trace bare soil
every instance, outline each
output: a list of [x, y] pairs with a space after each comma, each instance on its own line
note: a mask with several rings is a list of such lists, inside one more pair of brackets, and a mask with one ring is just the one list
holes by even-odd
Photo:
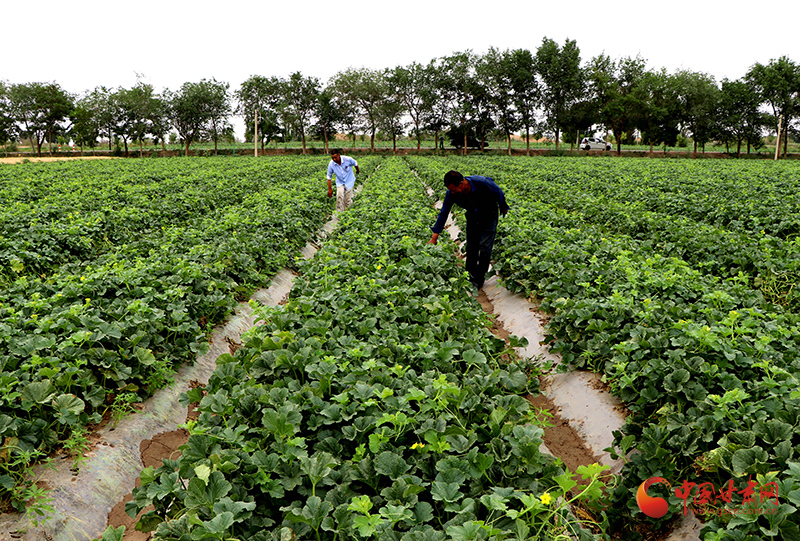
[[74, 160], [85, 160], [108, 159], [114, 159], [114, 158], [102, 156], [75, 156], [73, 157], [0, 157], [0, 164], [16, 164], [26, 162], [32, 162], [30, 163], [41, 162], [65, 161]]
[[[598, 458], [591, 452], [577, 432], [569, 425], [568, 421], [560, 416], [558, 409], [545, 395], [541, 394], [536, 396], [530, 394], [527, 398], [534, 407], [543, 411], [545, 423], [544, 432], [543, 440], [548, 449], [554, 456], [559, 457], [570, 471], [575, 472], [578, 466], [586, 466], [599, 462]], [[497, 336], [507, 341], [509, 333], [496, 318], [493, 318], [491, 331]], [[484, 292], [479, 290], [478, 300], [485, 312], [490, 314], [494, 313], [494, 307]]]

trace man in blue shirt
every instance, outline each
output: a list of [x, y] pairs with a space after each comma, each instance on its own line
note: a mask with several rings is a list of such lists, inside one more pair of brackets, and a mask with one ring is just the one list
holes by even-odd
[[435, 225], [431, 229], [433, 233], [429, 243], [436, 244], [444, 226], [453, 204], [460, 206], [466, 210], [467, 229], [466, 234], [466, 269], [474, 286], [479, 289], [483, 286], [490, 262], [498, 221], [498, 210], [504, 217], [509, 209], [504, 193], [491, 178], [476, 175], [465, 177], [459, 172], [451, 170], [443, 176], [447, 191]]
[[342, 156], [339, 149], [333, 149], [331, 152], [331, 160], [328, 165], [327, 172], [328, 197], [332, 197], [332, 175], [336, 176], [337, 195], [336, 206], [336, 210], [342, 211], [348, 208], [352, 201], [352, 195], [355, 182], [355, 175], [352, 168], [355, 168], [355, 173], [359, 173], [360, 171], [356, 160], [348, 156]]

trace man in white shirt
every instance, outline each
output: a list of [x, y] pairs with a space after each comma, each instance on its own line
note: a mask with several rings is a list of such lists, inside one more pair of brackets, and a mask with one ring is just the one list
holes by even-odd
[[[331, 160], [328, 165], [327, 172], [328, 197], [332, 197], [332, 176], [336, 176], [337, 195], [336, 206], [336, 211], [342, 211], [348, 208], [352, 201], [352, 195], [355, 182], [355, 174], [359, 173], [360, 171], [356, 160], [348, 156], [342, 156], [339, 149], [333, 149], [331, 152]], [[354, 175], [353, 167], [356, 170]]]

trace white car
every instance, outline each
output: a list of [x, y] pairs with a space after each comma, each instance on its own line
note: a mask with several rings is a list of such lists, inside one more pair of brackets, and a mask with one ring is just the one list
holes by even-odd
[[612, 145], [608, 143], [601, 139], [595, 138], [588, 138], [584, 137], [580, 144], [580, 148], [587, 151], [592, 150], [602, 150], [609, 151], [612, 149]]

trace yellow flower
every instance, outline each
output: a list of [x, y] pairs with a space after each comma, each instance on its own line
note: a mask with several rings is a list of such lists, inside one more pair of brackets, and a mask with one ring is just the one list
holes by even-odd
[[425, 444], [419, 443], [415, 443], [410, 447], [413, 449], [421, 449], [425, 447]]
[[549, 505], [551, 503], [552, 499], [552, 498], [548, 492], [543, 493], [540, 497], [541, 502], [545, 505]]

